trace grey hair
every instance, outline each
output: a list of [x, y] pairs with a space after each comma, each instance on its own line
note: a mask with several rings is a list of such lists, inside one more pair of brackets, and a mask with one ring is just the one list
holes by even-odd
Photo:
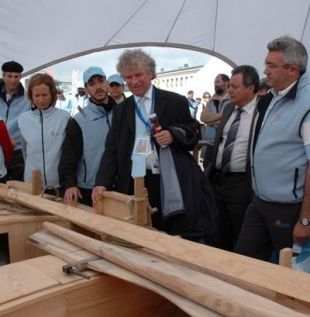
[[243, 75], [243, 85], [247, 87], [253, 85], [254, 87], [254, 93], [256, 93], [258, 91], [259, 87], [259, 76], [257, 71], [253, 66], [247, 65], [242, 65], [234, 68], [231, 73], [233, 77], [233, 75], [235, 75], [239, 74], [239, 73]]
[[299, 66], [299, 70], [301, 74], [305, 72], [307, 68], [308, 58], [308, 54], [306, 49], [304, 45], [299, 41], [291, 37], [287, 36], [282, 36], [268, 43], [267, 47], [270, 52], [279, 51], [283, 52], [284, 62], [286, 64], [292, 65], [293, 64]]
[[152, 74], [154, 79], [156, 76], [156, 64], [154, 59], [149, 55], [141, 49], [126, 49], [120, 56], [116, 67], [118, 72], [124, 77], [124, 72], [128, 69], [132, 69], [136, 67], [141, 64], [145, 66], [146, 70]]

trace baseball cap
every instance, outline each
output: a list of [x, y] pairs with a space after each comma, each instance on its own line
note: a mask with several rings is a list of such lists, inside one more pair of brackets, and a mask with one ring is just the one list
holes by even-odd
[[93, 67], [89, 67], [85, 72], [84, 70], [83, 76], [83, 80], [86, 85], [92, 77], [96, 75], [104, 77], [106, 77], [106, 76], [103, 70], [99, 67], [91, 66]]
[[114, 74], [110, 76], [109, 75], [108, 80], [109, 84], [114, 83], [116, 83], [120, 85], [124, 85], [124, 81], [123, 80], [119, 74]]

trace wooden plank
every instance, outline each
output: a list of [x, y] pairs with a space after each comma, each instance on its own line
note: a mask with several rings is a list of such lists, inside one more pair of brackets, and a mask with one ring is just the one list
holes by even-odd
[[258, 289], [261, 288], [288, 296], [309, 304], [310, 302], [310, 275], [282, 267], [236, 254], [205, 246], [144, 228], [99, 215], [86, 212], [77, 208], [62, 205], [58, 203], [47, 201], [41, 198], [32, 196], [4, 186], [0, 186], [0, 198], [13, 200], [25, 206], [48, 212], [55, 215], [61, 216], [78, 225], [93, 231], [99, 234], [105, 233], [171, 257], [181, 262], [185, 262], [196, 266], [202, 270], [232, 283], [240, 283], [249, 284]]
[[103, 215], [124, 221], [131, 222], [132, 224], [134, 220], [133, 213], [133, 204], [132, 197], [128, 196], [127, 199], [127, 202], [124, 202], [106, 197], [101, 197], [98, 201], [96, 208], [97, 213], [101, 215]]
[[42, 190], [41, 175], [41, 174], [40, 170], [34, 170], [32, 173], [32, 192], [30, 192], [34, 195], [40, 195]]
[[46, 214], [44, 215], [35, 215], [34, 213], [20, 214], [15, 215], [15, 213], [11, 212], [5, 216], [0, 216], [0, 233], [8, 233], [8, 242], [10, 259], [10, 263], [24, 260], [30, 258], [40, 256], [46, 254], [39, 250], [28, 243], [27, 242], [27, 238], [32, 234], [37, 231], [42, 229], [42, 223], [45, 221], [49, 221], [56, 222], [63, 226], [70, 227], [70, 223], [62, 218], [60, 217]]
[[147, 204], [144, 187], [144, 177], [139, 177], [134, 179], [134, 199], [135, 197], [134, 204], [134, 223], [137, 225], [143, 226], [150, 225], [149, 220], [148, 214]]
[[27, 294], [30, 294], [43, 289], [58, 285], [58, 282], [42, 273], [39, 271], [34, 269], [30, 266], [22, 262], [18, 262], [13, 264], [2, 266], [0, 270], [0, 283], [2, 290], [0, 293], [0, 304], [3, 304], [9, 301], [23, 296]]
[[[41, 316], [48, 317], [67, 317], [66, 299], [61, 295], [57, 296], [55, 296], [51, 298], [44, 300], [40, 302], [35, 305], [24, 307], [21, 312], [21, 310], [15, 311], [4, 315], [2, 316], [9, 317], [37, 317]], [[1, 313], [0, 311], [0, 315], [1, 317]]]
[[[174, 263], [170, 263], [159, 258], [136, 251], [98, 241], [50, 223], [45, 223], [44, 226], [51, 232], [62, 238], [104, 258], [109, 261], [137, 274], [149, 279], [191, 300], [226, 316], [285, 316], [306, 316], [255, 294], [249, 292], [213, 277]], [[50, 239], [48, 238], [43, 241], [45, 245]], [[32, 237], [34, 239], [39, 234], [35, 233]], [[53, 240], [52, 246], [56, 245]]]
[[[89, 280], [81, 279], [80, 277], [70, 276], [71, 282], [50, 287], [40, 289], [0, 305], [0, 316], [11, 317], [40, 317], [44, 316], [53, 317], [111, 317], [124, 316], [129, 317], [140, 316], [157, 317], [186, 316], [183, 312], [164, 298], [145, 289], [110, 276], [106, 275], [96, 275]], [[45, 264], [49, 262], [54, 264], [54, 269], [50, 263], [51, 270], [61, 272], [61, 267], [66, 263], [52, 256], [47, 256], [25, 261], [19, 263], [18, 271], [28, 271], [29, 267], [45, 276]], [[1, 295], [6, 295], [8, 291], [5, 284], [2, 283]], [[12, 275], [15, 276], [15, 271], [12, 265], [8, 265], [12, 268]], [[0, 276], [2, 276], [3, 266], [0, 269]], [[18, 276], [16, 285], [20, 284]]]
[[25, 182], [12, 180], [11, 181], [7, 181], [6, 185], [11, 188], [13, 188], [29, 194], [32, 194], [32, 184], [28, 182]]
[[285, 248], [280, 251], [279, 261], [279, 265], [290, 268], [292, 267], [292, 253], [293, 253], [291, 248]]
[[[215, 317], [220, 315], [175, 293], [162, 286], [131, 272], [103, 259], [92, 261], [86, 265], [88, 268], [117, 277], [143, 287], [163, 296], [192, 316], [201, 317]], [[32, 240], [36, 242], [39, 247], [48, 252], [70, 263], [87, 259], [93, 258], [95, 255], [80, 248], [75, 245], [53, 235], [46, 231], [42, 231], [32, 235]]]

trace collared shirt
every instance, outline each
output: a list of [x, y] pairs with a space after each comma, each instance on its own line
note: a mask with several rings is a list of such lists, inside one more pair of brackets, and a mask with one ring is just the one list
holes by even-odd
[[[152, 84], [149, 89], [144, 95], [143, 97], [133, 95], [138, 106], [140, 101], [144, 96], [144, 106], [147, 116], [146, 120], [148, 120], [148, 116], [149, 116], [152, 110], [152, 104], [154, 101], [152, 100], [153, 94], [153, 90], [154, 88]], [[151, 170], [152, 163], [151, 160], [151, 155], [153, 151], [157, 150], [151, 146], [151, 142], [149, 142], [147, 151], [146, 166], [147, 170]], [[144, 124], [141, 120], [136, 113], [135, 115], [136, 117], [136, 131], [141, 128], [142, 124], [145, 129], [144, 137], [148, 136], [150, 139], [150, 135], [147, 131], [147, 129]], [[136, 139], [138, 136], [136, 132], [136, 134]]]
[[[146, 112], [147, 115], [149, 115], [151, 111], [152, 105], [152, 103], [153, 85], [151, 85], [148, 91], [145, 93], [144, 98], [144, 105]], [[142, 97], [138, 96], [134, 96], [134, 97], [135, 98], [137, 105]]]
[[[242, 114], [241, 112], [240, 122], [237, 134], [232, 153], [230, 167], [230, 172], [245, 172], [246, 168], [247, 152], [251, 125], [255, 107], [256, 105], [256, 96], [252, 101], [242, 108]], [[235, 118], [237, 113], [237, 105], [226, 123], [223, 132], [221, 143], [219, 145], [216, 161], [216, 168], [219, 169], [221, 168], [221, 164], [224, 147], [227, 137], [229, 129]]]
[[283, 90], [278, 92], [273, 89], [271, 89], [271, 93], [273, 94], [273, 98], [270, 103], [267, 110], [266, 111], [261, 127], [262, 128], [266, 120], [266, 119], [276, 103], [277, 103], [277, 101], [283, 98], [290, 90], [296, 83], [298, 81], [294, 81], [293, 83]]

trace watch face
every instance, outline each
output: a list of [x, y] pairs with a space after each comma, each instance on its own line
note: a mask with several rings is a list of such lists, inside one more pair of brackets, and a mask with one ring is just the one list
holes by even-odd
[[302, 217], [301, 222], [304, 226], [308, 226], [310, 224], [310, 220], [306, 219], [307, 218], [303, 218]]

